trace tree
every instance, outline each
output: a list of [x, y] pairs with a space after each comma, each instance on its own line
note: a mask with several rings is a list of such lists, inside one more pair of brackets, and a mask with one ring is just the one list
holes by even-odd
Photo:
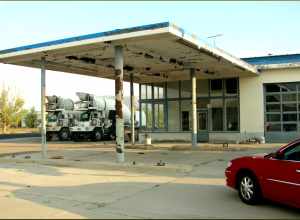
[[22, 118], [23, 113], [24, 99], [18, 95], [14, 95], [12, 94], [10, 89], [3, 86], [0, 92], [0, 129], [1, 127], [3, 133], [6, 133], [7, 129], [13, 125], [18, 125], [20, 122]]
[[27, 114], [25, 118], [25, 123], [27, 127], [31, 128], [35, 128], [37, 125], [37, 118], [38, 120], [37, 114], [34, 107], [33, 106]]

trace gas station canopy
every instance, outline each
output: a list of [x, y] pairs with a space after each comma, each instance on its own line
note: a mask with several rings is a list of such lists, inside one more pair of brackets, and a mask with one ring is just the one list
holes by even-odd
[[168, 81], [185, 80], [190, 78], [190, 68], [195, 69], [197, 78], [216, 78], [233, 77], [254, 76], [258, 74], [257, 69], [253, 66], [244, 61], [229, 54], [217, 48], [213, 48], [199, 41], [195, 36], [187, 34], [184, 30], [168, 22], [153, 24], [92, 34], [41, 43], [4, 50], [0, 51], [0, 62], [4, 63], [37, 68], [41, 68], [41, 60], [44, 56], [46, 60], [45, 69], [51, 70], [93, 76], [111, 79], [115, 79], [114, 64], [114, 46], [118, 45], [122, 45], [124, 49], [124, 81], [130, 81], [129, 74], [133, 73], [135, 83], [159, 82]]

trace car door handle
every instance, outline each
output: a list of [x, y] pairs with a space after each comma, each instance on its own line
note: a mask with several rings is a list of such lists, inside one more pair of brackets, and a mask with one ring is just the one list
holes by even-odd
[[300, 170], [298, 169], [295, 171], [298, 173], [300, 173]]

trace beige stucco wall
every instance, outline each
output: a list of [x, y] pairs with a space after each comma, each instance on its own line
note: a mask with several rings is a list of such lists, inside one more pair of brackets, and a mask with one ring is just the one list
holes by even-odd
[[[156, 142], [157, 141], [168, 141], [177, 142], [175, 141], [182, 142], [191, 142], [191, 132], [153, 132], [151, 133], [150, 131], [150, 134], [152, 141]], [[145, 143], [145, 134], [144, 132], [140, 132], [139, 135], [139, 142], [141, 143]]]
[[263, 87], [263, 83], [286, 82], [293, 82], [300, 81], [300, 68], [291, 68], [289, 69], [281, 69], [265, 70], [261, 72], [260, 76], [256, 77], [244, 77], [239, 79], [240, 85], [240, 129], [241, 133], [264, 133], [264, 106]]

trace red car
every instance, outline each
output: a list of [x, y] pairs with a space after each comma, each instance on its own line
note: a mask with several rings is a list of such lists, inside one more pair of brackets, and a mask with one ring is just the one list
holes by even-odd
[[256, 204], [262, 200], [263, 198], [292, 206], [300, 209], [300, 138], [282, 147], [274, 153], [263, 155], [248, 156], [235, 159], [229, 162], [225, 172], [226, 180], [226, 185], [237, 190], [242, 201], [248, 204]]

